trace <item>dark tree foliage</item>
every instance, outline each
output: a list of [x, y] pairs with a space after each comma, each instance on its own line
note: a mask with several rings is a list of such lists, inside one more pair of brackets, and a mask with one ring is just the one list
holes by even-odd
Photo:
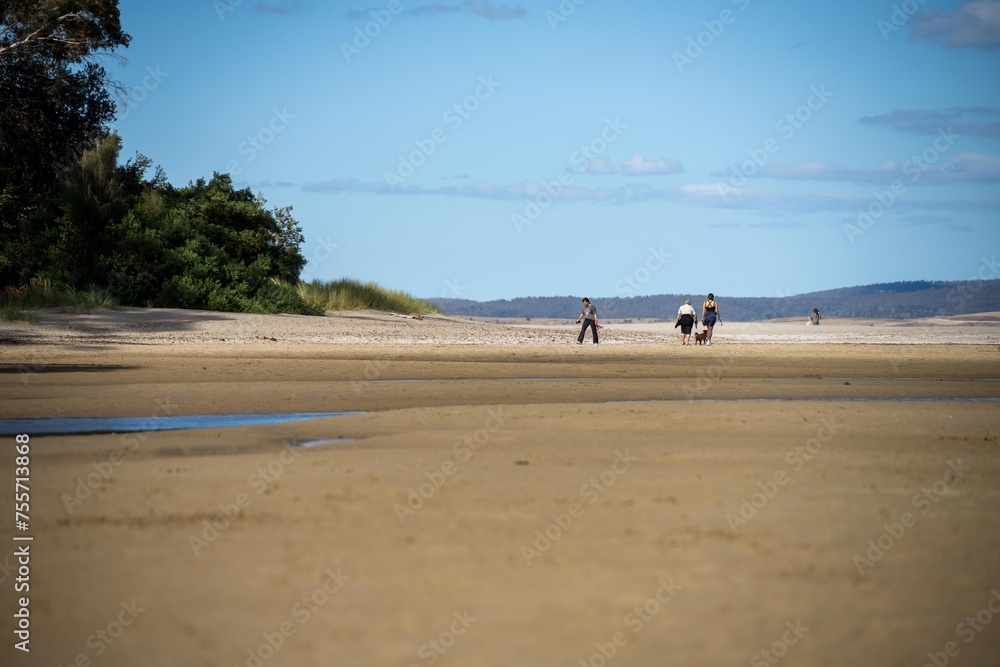
[[32, 242], [22, 282], [37, 275], [76, 288], [93, 284], [109, 288], [123, 305], [196, 308], [229, 311], [314, 313], [292, 288], [305, 261], [299, 250], [302, 234], [288, 207], [267, 211], [264, 200], [247, 189], [235, 189], [228, 174], [215, 174], [209, 182], [201, 179], [180, 190], [170, 186], [159, 170], [151, 180], [144, 179], [151, 162], [142, 155], [120, 167], [117, 163], [122, 141], [112, 133], [65, 172], [50, 202], [26, 224]]
[[0, 282], [10, 283], [23, 267], [24, 246], [31, 241], [24, 236], [24, 224], [50, 194], [62, 171], [106, 133], [106, 125], [114, 117], [115, 105], [109, 93], [107, 75], [97, 58], [129, 43], [130, 37], [122, 31], [116, 0], [0, 1]]
[[109, 89], [113, 87], [98, 59], [129, 43], [130, 37], [122, 31], [117, 0], [0, 0], [0, 286], [12, 294], [35, 278], [76, 290], [93, 286], [109, 289], [123, 305], [188, 307], [231, 311], [320, 313], [305, 304], [293, 286], [306, 262], [300, 252], [303, 234], [287, 207], [267, 211], [264, 201], [247, 189], [235, 189], [229, 176], [218, 174], [175, 190], [158, 167], [151, 179], [145, 176], [153, 163], [142, 154], [120, 166], [121, 139], [106, 129], [116, 110]]
[[120, 284], [124, 300], [137, 305], [168, 306], [230, 311], [315, 313], [287, 285], [296, 283], [305, 261], [298, 248], [302, 240], [301, 231], [287, 207], [269, 211], [264, 208], [266, 202], [247, 189], [234, 189], [229, 174], [216, 174], [207, 183], [203, 178], [182, 189], [165, 188], [158, 205], [155, 198], [161, 191], [154, 190], [113, 229], [117, 246], [103, 267]]
[[96, 55], [130, 43], [130, 36], [122, 31], [117, 0], [6, 0], [0, 4], [2, 19], [0, 26], [0, 58], [38, 59], [58, 65], [88, 61]]

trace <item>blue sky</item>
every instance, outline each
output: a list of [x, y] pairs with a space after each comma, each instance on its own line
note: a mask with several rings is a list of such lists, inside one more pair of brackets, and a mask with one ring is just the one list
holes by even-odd
[[1000, 247], [1000, 1], [842, 0], [836, 3], [748, 0], [689, 2], [398, 0], [327, 2], [316, 0], [121, 0], [122, 23], [133, 38], [124, 67], [109, 61], [109, 72], [131, 90], [115, 125], [125, 142], [124, 159], [139, 151], [161, 166], [176, 186], [223, 171], [276, 206], [290, 205], [305, 234], [306, 279], [358, 278], [425, 297], [487, 299], [553, 295], [638, 296], [665, 293], [776, 296], [878, 282], [1000, 278], [994, 259]]

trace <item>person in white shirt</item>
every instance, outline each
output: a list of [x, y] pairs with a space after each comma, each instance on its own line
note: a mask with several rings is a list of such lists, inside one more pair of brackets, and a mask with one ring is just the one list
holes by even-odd
[[681, 345], [689, 345], [692, 328], [697, 324], [697, 314], [690, 301], [686, 299], [685, 304], [678, 309], [677, 320], [674, 328], [681, 327]]

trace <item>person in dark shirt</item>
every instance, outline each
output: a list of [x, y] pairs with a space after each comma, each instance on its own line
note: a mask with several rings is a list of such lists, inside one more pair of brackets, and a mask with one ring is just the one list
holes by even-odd
[[599, 343], [597, 330], [598, 326], [598, 317], [596, 308], [587, 297], [582, 299], [583, 309], [580, 316], [576, 322], [579, 324], [582, 320], [583, 324], [578, 339], [578, 343], [582, 344], [588, 327], [592, 328], [593, 342], [594, 346]]
[[702, 322], [707, 330], [707, 335], [706, 344], [710, 346], [712, 343], [713, 330], [716, 323], [722, 324], [721, 313], [718, 303], [715, 300], [713, 293], [708, 293], [707, 300], [703, 303]]

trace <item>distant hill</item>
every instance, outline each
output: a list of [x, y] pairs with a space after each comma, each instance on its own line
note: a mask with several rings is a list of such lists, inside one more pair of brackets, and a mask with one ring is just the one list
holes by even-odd
[[[739, 321], [755, 321], [788, 317], [806, 318], [813, 308], [818, 308], [823, 316], [850, 318], [907, 319], [993, 311], [1000, 311], [1000, 280], [946, 282], [914, 281], [877, 284], [836, 289], [784, 297], [727, 297], [723, 294], [716, 294], [724, 320]], [[580, 312], [580, 296], [558, 296], [554, 297], [530, 297], [482, 302], [460, 299], [428, 299], [450, 315], [502, 318], [575, 318]], [[705, 295], [664, 294], [654, 296], [593, 298], [601, 317], [612, 319], [639, 318], [674, 319], [678, 307], [689, 298], [699, 311]]]

